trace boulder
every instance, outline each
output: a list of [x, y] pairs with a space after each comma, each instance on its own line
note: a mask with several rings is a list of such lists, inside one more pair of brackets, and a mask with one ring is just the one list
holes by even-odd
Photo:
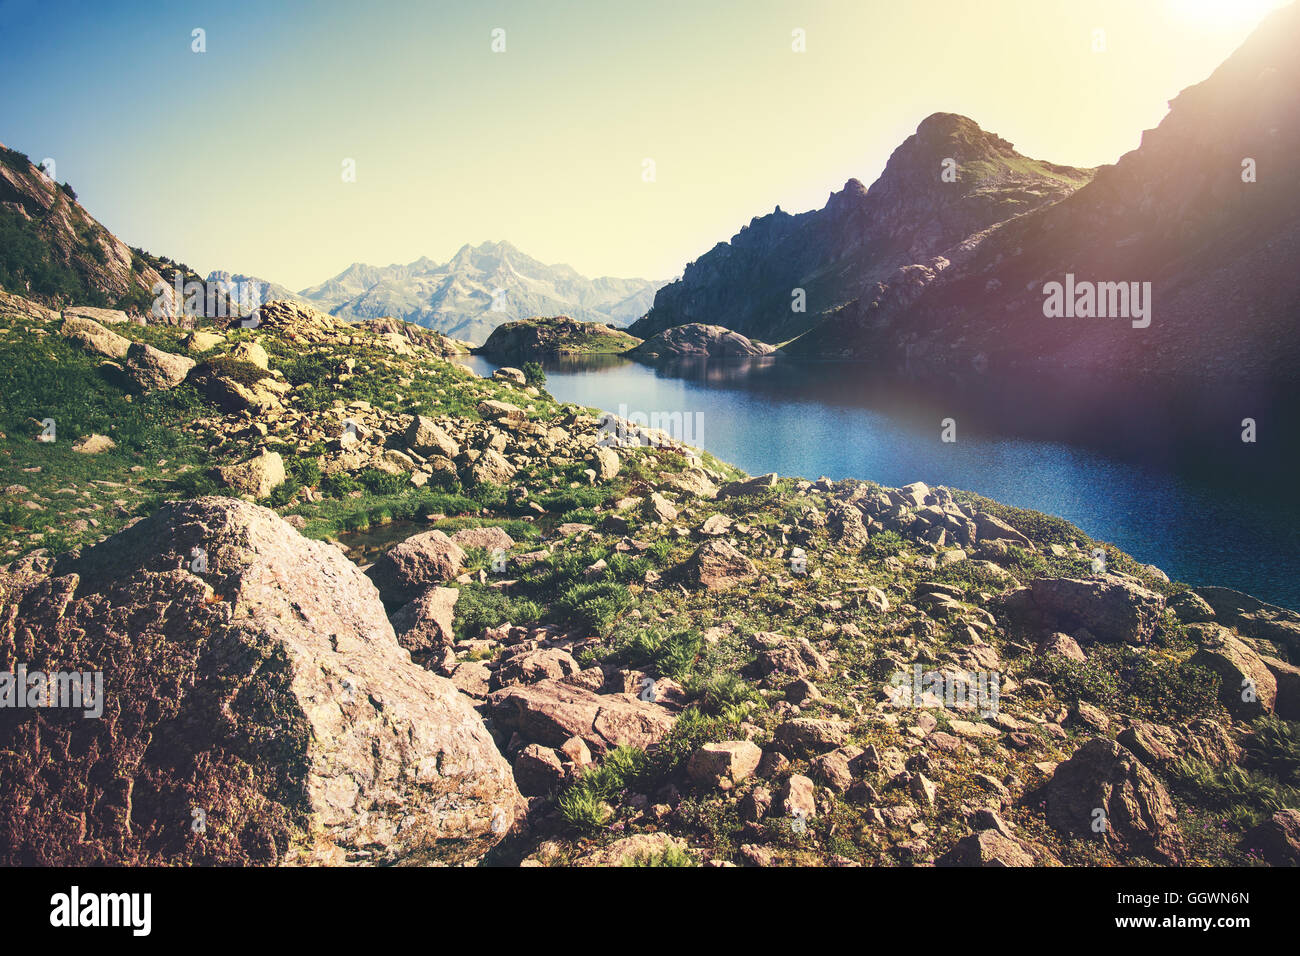
[[395, 612], [390, 618], [397, 640], [411, 655], [413, 661], [427, 667], [432, 667], [444, 648], [451, 646], [455, 641], [453, 622], [454, 607], [460, 595], [459, 589], [433, 586], [425, 589]]
[[531, 684], [543, 680], [559, 680], [577, 673], [581, 668], [573, 657], [564, 650], [551, 648], [533, 650], [513, 655], [502, 662], [495, 675], [496, 687], [503, 687], [519, 684]]
[[1068, 635], [1060, 632], [1056, 632], [1051, 634], [1040, 643], [1038, 649], [1038, 654], [1055, 654], [1078, 663], [1086, 662], [1086, 655], [1078, 643]]
[[428, 417], [416, 414], [405, 433], [404, 438], [406, 446], [411, 450], [423, 456], [438, 456], [453, 459], [459, 455], [461, 450], [459, 444], [444, 430]]
[[204, 330], [195, 330], [186, 337], [183, 343], [188, 350], [199, 352], [203, 352], [222, 344], [225, 340], [224, 335]]
[[1201, 646], [1188, 662], [1188, 666], [1201, 666], [1217, 674], [1221, 678], [1220, 699], [1233, 714], [1246, 720], [1274, 712], [1277, 696], [1277, 681], [1270, 669], [1256, 652], [1223, 626], [1213, 623], [1187, 625], [1188, 634]]
[[[0, 711], [0, 777], [7, 782], [0, 814], [0, 863], [39, 866], [462, 863], [478, 860], [512, 828], [524, 809], [509, 769], [477, 713], [451, 683], [412, 664], [398, 645], [374, 587], [338, 547], [306, 539], [271, 511], [230, 498], [212, 497], [169, 504], [98, 545], [61, 557], [48, 577], [0, 580], [0, 647], [43, 670], [104, 667], [103, 719], [86, 719], [65, 707]], [[191, 572], [191, 555], [202, 548], [207, 571]]]
[[234, 346], [228, 355], [233, 359], [249, 363], [263, 370], [269, 370], [269, 356], [261, 344], [255, 341], [241, 341]]
[[263, 498], [285, 481], [286, 477], [283, 460], [278, 452], [264, 451], [260, 454], [243, 462], [227, 466], [218, 467], [216, 471], [222, 483], [241, 494], [256, 498]]
[[83, 437], [72, 445], [72, 451], [84, 454], [98, 454], [116, 448], [116, 443], [109, 437], [97, 433]]
[[757, 767], [762, 755], [761, 749], [751, 742], [744, 740], [706, 743], [692, 755], [688, 763], [687, 772], [691, 779], [703, 786], [727, 790], [749, 778]]
[[508, 551], [516, 544], [509, 534], [502, 528], [493, 526], [467, 528], [460, 530], [451, 535], [451, 540], [457, 543], [461, 548], [477, 548], [492, 553], [498, 550]]
[[777, 792], [775, 805], [778, 813], [790, 817], [808, 819], [816, 817], [815, 789], [812, 780], [802, 774], [793, 774]]
[[501, 422], [522, 422], [527, 420], [527, 413], [522, 409], [512, 404], [495, 400], [486, 400], [477, 406], [478, 413], [485, 420]]
[[1300, 809], [1282, 809], [1272, 814], [1270, 818], [1248, 831], [1243, 839], [1243, 845], [1246, 850], [1257, 854], [1266, 862], [1274, 866], [1300, 866]]
[[616, 451], [600, 445], [593, 447], [586, 460], [587, 464], [595, 471], [597, 481], [603, 482], [611, 480], [620, 472], [620, 460]]
[[806, 718], [801, 717], [788, 720], [778, 726], [774, 734], [774, 742], [793, 755], [809, 754], [818, 755], [842, 746], [846, 740], [849, 726], [846, 722], [838, 720]]
[[489, 448], [476, 457], [460, 470], [462, 478], [468, 485], [480, 485], [485, 484], [506, 485], [516, 473], [516, 468], [497, 451]]
[[146, 391], [172, 388], [184, 381], [196, 364], [194, 360], [187, 357], [166, 352], [143, 343], [133, 343], [128, 350], [124, 366], [126, 371], [137, 385]]
[[131, 340], [107, 329], [99, 323], [89, 319], [71, 317], [64, 319], [60, 331], [63, 336], [77, 343], [87, 350], [110, 358], [121, 359], [126, 356], [132, 344]]
[[1280, 717], [1290, 721], [1300, 720], [1300, 667], [1270, 656], [1261, 655], [1261, 659], [1274, 678], [1276, 685], [1275, 713]]
[[128, 321], [128, 315], [123, 310], [100, 308], [85, 306], [65, 308], [62, 313], [65, 320], [70, 318], [87, 320], [102, 324], [120, 324]]
[[560, 753], [553, 749], [536, 744], [529, 744], [520, 751], [513, 764], [514, 778], [522, 794], [526, 796], [541, 796], [554, 792], [564, 782], [566, 775]]
[[1004, 607], [1014, 620], [1025, 626], [1075, 634], [1078, 639], [1082, 629], [1102, 643], [1143, 644], [1151, 637], [1164, 611], [1165, 601], [1163, 596], [1142, 586], [1132, 579], [1114, 574], [1104, 574], [1090, 579], [1052, 578], [1035, 578], [1029, 586], [1012, 592], [1004, 598]]
[[1046, 786], [1047, 822], [1059, 831], [1074, 837], [1099, 841], [1117, 854], [1146, 856], [1164, 864], [1179, 865], [1185, 853], [1176, 822], [1176, 813], [1167, 791], [1135, 755], [1113, 741], [1097, 737], [1079, 747], [1068, 760], [1058, 765]]
[[492, 377], [494, 380], [506, 382], [522, 387], [527, 384], [526, 376], [523, 371], [517, 368], [509, 367], [501, 367], [494, 371]]
[[752, 562], [726, 541], [712, 540], [701, 545], [684, 564], [684, 571], [687, 581], [694, 586], [702, 587], [709, 591], [724, 591], [748, 582], [756, 576], [756, 569]]
[[747, 479], [731, 482], [723, 486], [718, 493], [719, 498], [745, 497], [759, 494], [768, 489], [775, 487], [777, 477], [775, 472]]
[[987, 829], [969, 835], [958, 841], [951, 849], [936, 860], [935, 866], [953, 867], [1026, 867], [1035, 865], [1034, 857], [1025, 844], [1013, 837], [1006, 836], [995, 829]]
[[442, 531], [432, 530], [409, 538], [383, 552], [366, 573], [376, 585], [386, 605], [398, 608], [419, 596], [426, 588], [452, 580], [458, 575], [466, 557], [465, 552]]
[[613, 747], [626, 745], [644, 748], [662, 739], [675, 724], [675, 716], [657, 704], [640, 701], [636, 695], [623, 693], [601, 695], [584, 688], [554, 680], [543, 680], [533, 684], [511, 686], [488, 695], [488, 707], [495, 724], [507, 732], [517, 732], [525, 740], [559, 748], [572, 737], [580, 737], [595, 753], [602, 754]]

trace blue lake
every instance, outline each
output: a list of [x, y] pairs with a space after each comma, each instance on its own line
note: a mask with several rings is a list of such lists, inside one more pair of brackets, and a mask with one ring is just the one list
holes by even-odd
[[[1089, 444], [1044, 437], [1043, 420], [1060, 421], [1060, 434], [1074, 432], [1069, 415], [1082, 416], [1076, 406], [1051, 413], [1022, 404], [980, 410], [921, 390], [870, 380], [862, 368], [846, 363], [802, 363], [785, 360], [708, 360], [656, 368], [614, 357], [548, 360], [546, 389], [558, 399], [622, 414], [680, 416], [687, 433], [678, 436], [753, 474], [775, 471], [785, 476], [869, 479], [891, 487], [917, 481], [969, 490], [1005, 503], [1063, 516], [1097, 539], [1113, 543], [1142, 562], [1155, 564], [1176, 580], [1231, 587], [1300, 610], [1300, 510], [1294, 492], [1266, 491], [1258, 474], [1221, 467], [1207, 475], [1207, 462], [1147, 439], [1140, 455], [1102, 453]], [[484, 376], [500, 365], [474, 355], [461, 361]], [[943, 442], [941, 422], [954, 420], [956, 441]]]

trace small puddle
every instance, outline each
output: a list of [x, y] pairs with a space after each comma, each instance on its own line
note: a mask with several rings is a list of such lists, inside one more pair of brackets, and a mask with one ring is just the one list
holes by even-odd
[[378, 555], [392, 546], [417, 534], [433, 529], [436, 525], [432, 522], [401, 519], [380, 525], [376, 524], [364, 531], [351, 531], [338, 534], [335, 539], [344, 548], [349, 559], [360, 566], [373, 562]]

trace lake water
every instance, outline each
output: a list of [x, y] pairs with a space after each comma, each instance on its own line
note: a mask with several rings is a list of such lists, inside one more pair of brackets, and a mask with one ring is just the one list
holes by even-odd
[[[753, 474], [773, 472], [786, 476], [870, 479], [890, 487], [917, 481], [969, 490], [1004, 503], [1062, 516], [1093, 536], [1161, 568], [1174, 580], [1231, 587], [1300, 610], [1300, 512], [1292, 482], [1277, 480], [1281, 466], [1249, 468], [1231, 457], [1254, 450], [1208, 455], [1173, 440], [1162, 440], [1172, 415], [1107, 414], [1105, 430], [1116, 439], [1110, 451], [1096, 451], [1100, 419], [1078, 404], [1016, 401], [974, 404], [901, 383], [880, 381], [851, 363], [804, 363], [784, 359], [695, 361], [657, 368], [611, 356], [546, 361], [547, 388], [558, 400], [625, 414], [681, 416], [683, 439]], [[499, 366], [478, 355], [461, 360], [482, 376]], [[942, 421], [954, 419], [956, 442], [942, 441]]]

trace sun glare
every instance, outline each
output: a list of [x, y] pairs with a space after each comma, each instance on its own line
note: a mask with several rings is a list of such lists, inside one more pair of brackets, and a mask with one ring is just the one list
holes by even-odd
[[1179, 18], [1205, 23], [1222, 24], [1253, 22], [1272, 10], [1286, 5], [1291, 0], [1166, 0], [1167, 5], [1172, 13]]

